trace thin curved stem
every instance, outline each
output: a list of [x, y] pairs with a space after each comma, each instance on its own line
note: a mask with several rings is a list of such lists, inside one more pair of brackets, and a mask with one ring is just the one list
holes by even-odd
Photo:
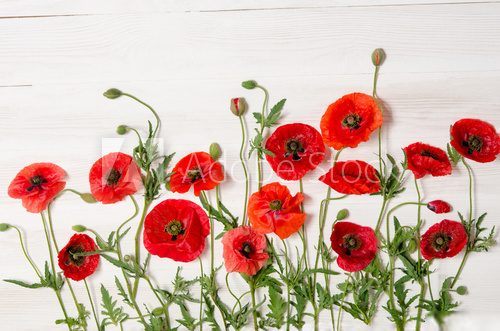
[[232, 310], [232, 314], [234, 314], [234, 310], [237, 305], [238, 305], [240, 310], [242, 309], [242, 306], [239, 298], [235, 294], [232, 290], [229, 284], [229, 273], [226, 273], [225, 281], [226, 285], [227, 288], [231, 296], [236, 300], [236, 304], [234, 305]]
[[291, 294], [290, 287], [289, 270], [289, 266], [288, 249], [287, 244], [285, 240], [282, 240], [283, 246], [284, 246], [285, 260], [285, 268], [286, 286], [287, 294], [286, 321], [286, 331], [290, 330], [290, 319], [291, 309], [290, 300]]
[[254, 281], [252, 278], [249, 282], [251, 298], [252, 302], [252, 311], [254, 330], [257, 331], [259, 330], [258, 326], [256, 301], [255, 292], [255, 286]]
[[[52, 223], [51, 208], [51, 204], [49, 204], [47, 208], [48, 224], [50, 230], [50, 234], [52, 238], [52, 241], [57, 252], [59, 252], [59, 249], [55, 235], [54, 228]], [[80, 306], [77, 299], [72, 285], [70, 280], [66, 277], [64, 277], [70, 291], [73, 300], [78, 312], [80, 312]], [[83, 327], [86, 329], [86, 326]]]
[[[417, 178], [414, 178], [414, 182], [417, 194], [418, 201], [417, 210], [416, 238], [417, 248], [421, 247], [420, 246], [420, 240], [421, 218], [421, 205], [422, 207], [421, 199], [421, 195], [418, 183]], [[416, 325], [416, 331], [420, 331], [421, 327], [422, 313], [422, 308], [423, 302], [425, 298], [425, 292], [426, 288], [424, 279], [419, 280], [420, 289], [419, 302], [417, 310]], [[422, 261], [420, 249], [417, 249], [418, 255], [418, 262], [417, 260], [418, 270], [422, 269], [421, 268]]]
[[[268, 90], [259, 85], [255, 86], [260, 89], [264, 92], [264, 96], [265, 95], [261, 113], [261, 122], [260, 135], [263, 136], [265, 125], [264, 127], [265, 112], [268, 104], [269, 96]], [[258, 190], [260, 190], [262, 186], [262, 179], [263, 175], [262, 168], [261, 159], [261, 155], [258, 154], [257, 160], [258, 176]]]
[[[52, 269], [53, 276], [57, 281], [57, 276], [55, 267], [52, 247], [50, 237], [49, 231], [47, 226], [47, 222], [43, 213], [44, 212], [40, 212], [41, 216], [45, 235], [49, 253], [51, 269]], [[55, 285], [54, 289], [57, 298], [62, 310], [66, 322], [68, 322], [68, 315], [63, 301], [60, 292], [60, 290]], [[69, 331], [71, 328], [68, 323], [66, 323], [68, 327]]]
[[156, 120], [156, 126], [154, 131], [153, 132], [153, 136], [157, 136], [156, 135], [160, 126], [161, 120], [159, 116], [153, 108], [148, 104], [136, 97], [130, 94], [126, 93], [122, 93], [123, 96], [126, 96], [138, 102], [146, 107], [151, 111], [154, 116]]
[[[472, 224], [473, 216], [473, 184], [474, 186], [472, 169], [470, 166], [465, 160], [466, 159], [462, 157], [462, 161], [467, 170], [468, 174], [469, 182], [469, 225]], [[454, 278], [450, 288], [453, 289], [456, 284], [462, 272], [470, 252], [469, 245], [465, 246], [467, 247], [465, 252], [458, 270]]]
[[203, 329], [203, 288], [201, 279], [203, 279], [204, 275], [203, 265], [202, 261], [200, 257], [198, 257], [199, 264], [200, 268], [200, 293], [199, 320], [200, 325], [199, 326], [199, 330], [202, 331]]
[[249, 190], [249, 179], [247, 167], [245, 158], [244, 157], [244, 150], [246, 142], [246, 132], [244, 123], [243, 118], [243, 116], [238, 116], [240, 123], [242, 136], [242, 140], [240, 149], [239, 156], [241, 162], [245, 177], [245, 196], [243, 208], [242, 223], [244, 225], [246, 225], [247, 217], [247, 209]]
[[23, 241], [21, 230], [16, 226], [11, 225], [11, 227], [15, 229], [17, 231], [19, 238], [21, 247], [24, 255], [26, 259], [30, 264], [33, 269], [39, 278], [42, 278], [41, 272], [40, 271], [34, 262], [29, 255]]
[[98, 317], [96, 311], [95, 307], [90, 290], [86, 279], [84, 279], [84, 283], [86, 290], [90, 303], [94, 319], [96, 323], [97, 329], [98, 330], [100, 330], [101, 329]]
[[169, 329], [170, 331], [170, 318], [169, 313], [168, 306], [162, 299], [159, 295], [157, 290], [156, 290], [149, 277], [145, 274], [141, 277], [145, 279], [161, 306], [163, 307], [165, 319], [165, 323], [168, 331]]
[[[136, 266], [140, 266], [140, 253], [141, 249], [140, 242], [140, 238], [142, 231], [146, 215], [147, 215], [148, 209], [151, 203], [152, 202], [145, 198], [144, 202], [143, 211], [136, 231], [135, 238], [135, 255], [134, 255]], [[136, 276], [135, 278], [133, 290], [133, 295], [134, 299], [137, 295], [137, 293], [140, 277]], [[144, 270], [145, 274], [146, 270]]]

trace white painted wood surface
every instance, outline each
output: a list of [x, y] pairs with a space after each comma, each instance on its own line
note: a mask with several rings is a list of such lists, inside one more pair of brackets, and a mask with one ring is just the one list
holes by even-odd
[[[371, 50], [382, 46], [389, 56], [381, 71], [379, 93], [388, 105], [384, 134], [384, 149], [401, 158], [400, 148], [418, 140], [444, 147], [448, 140], [448, 126], [461, 117], [480, 117], [500, 128], [500, 3], [496, 1], [383, 0], [287, 1], [66, 1], [2, 0], [0, 4], [0, 143], [2, 150], [2, 166], [0, 170], [0, 220], [22, 226], [26, 231], [31, 254], [40, 265], [46, 250], [39, 218], [24, 211], [19, 202], [8, 198], [6, 193], [9, 182], [21, 167], [36, 161], [50, 161], [61, 165], [69, 174], [68, 187], [88, 191], [88, 170], [110, 142], [120, 144], [113, 129], [123, 123], [144, 128], [145, 110], [128, 100], [107, 100], [100, 95], [107, 87], [118, 87], [137, 95], [155, 106], [164, 122], [163, 133], [165, 151], [176, 151], [179, 157], [188, 152], [207, 149], [211, 142], [218, 141], [224, 149], [224, 162], [228, 170], [236, 163], [240, 139], [238, 122], [228, 110], [229, 97], [245, 96], [253, 109], [260, 108], [261, 94], [241, 89], [240, 81], [254, 78], [270, 90], [272, 101], [287, 97], [285, 122], [299, 121], [319, 127], [319, 119], [329, 103], [346, 93], [354, 91], [370, 91], [372, 75]], [[460, 314], [450, 318], [450, 330], [500, 330], [498, 275], [500, 271], [500, 249], [495, 248], [489, 253], [471, 256], [462, 278], [471, 293], [461, 299]], [[49, 290], [27, 290], [0, 282], [0, 324], [2, 330], [65, 330], [52, 324], [61, 315], [55, 298]], [[68, 195], [55, 205], [54, 214], [57, 239], [61, 245], [70, 237], [72, 225], [81, 223], [108, 234], [132, 212], [132, 206], [126, 202], [110, 206], [82, 204], [76, 197]], [[478, 189], [476, 193], [477, 212], [489, 211], [486, 225], [492, 226], [500, 222], [499, 195], [500, 171], [497, 163], [474, 164]], [[466, 173], [458, 168], [451, 177], [423, 180], [425, 199], [442, 198], [452, 203], [456, 210], [466, 211]], [[2, 264], [0, 278], [35, 279], [22, 257], [15, 233], [1, 233]], [[329, 220], [340, 207], [351, 210], [350, 220], [374, 226], [380, 202], [376, 197], [357, 197], [332, 205]], [[316, 181], [321, 169], [305, 179], [308, 232], [311, 239], [317, 236], [316, 213], [326, 187]], [[243, 175], [236, 165], [231, 177], [222, 187], [223, 200], [235, 211], [241, 213], [242, 188], [235, 181]], [[158, 283], [170, 285], [176, 263], [153, 258], [153, 272]], [[344, 330], [389, 330], [382, 310], [371, 327], [344, 316]], [[341, 158], [360, 158], [373, 161], [377, 143], [373, 140], [357, 149], [346, 151]], [[114, 269], [104, 262], [91, 282], [96, 295], [100, 281], [112, 289]], [[435, 263], [440, 271], [432, 276], [436, 284], [455, 272], [460, 258]], [[184, 275], [194, 277], [198, 272], [198, 263], [183, 264]], [[399, 214], [403, 222], [410, 224], [415, 219], [414, 210], [406, 209]], [[246, 285], [234, 275], [231, 280], [236, 290], [243, 291]], [[415, 191], [410, 187], [399, 201], [415, 200]], [[328, 331], [329, 318], [324, 313], [319, 327]], [[438, 221], [442, 218], [425, 212], [427, 224]], [[79, 298], [85, 301], [84, 288], [79, 283], [76, 287]], [[126, 330], [140, 330], [140, 326], [128, 323]], [[434, 323], [427, 323], [424, 330], [436, 330]], [[122, 148], [126, 151], [133, 137], [128, 137]], [[154, 303], [153, 298], [147, 293], [143, 301]], [[297, 184], [289, 183], [292, 192], [298, 189]], [[220, 295], [230, 300], [224, 287]], [[192, 194], [182, 196], [194, 200]]]

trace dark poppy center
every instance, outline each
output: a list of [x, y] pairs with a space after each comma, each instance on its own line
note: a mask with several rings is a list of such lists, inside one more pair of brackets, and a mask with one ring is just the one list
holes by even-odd
[[282, 201], [280, 200], [274, 200], [270, 202], [269, 207], [270, 209], [274, 211], [278, 211], [282, 209]]
[[197, 168], [196, 169], [192, 169], [187, 172], [187, 175], [190, 180], [192, 183], [201, 178], [201, 170]]
[[432, 247], [437, 251], [443, 251], [447, 250], [449, 241], [451, 240], [451, 237], [444, 233], [437, 233], [434, 237], [432, 241]]
[[113, 168], [114, 169], [111, 169], [107, 175], [106, 179], [108, 187], [109, 186], [113, 186], [117, 184], [121, 177], [121, 173], [117, 170]]
[[172, 220], [166, 225], [165, 226], [164, 231], [171, 235], [172, 236], [171, 240], [175, 241], [179, 235], [183, 235], [185, 232], [185, 230], [181, 222], [177, 220]]
[[291, 139], [286, 142], [285, 147], [285, 157], [287, 157], [292, 154], [292, 159], [296, 161], [300, 160], [301, 156], [297, 153], [304, 153], [304, 151], [305, 151], [301, 142], [295, 139]]
[[362, 120], [360, 116], [357, 114], [350, 114], [344, 118], [342, 122], [342, 125], [350, 129], [358, 129], [360, 126], [361, 120]]
[[30, 178], [29, 181], [31, 185], [27, 189], [28, 192], [30, 192], [35, 188], [41, 188], [41, 185], [47, 182], [47, 180], [41, 176], [37, 175]]
[[253, 251], [253, 249], [250, 243], [248, 242], [244, 242], [241, 247], [240, 252], [244, 257], [248, 259]]
[[471, 135], [468, 139], [468, 140], [463, 142], [463, 146], [467, 147], [468, 149], [468, 154], [472, 154], [475, 151], [481, 151], [483, 144], [483, 139], [480, 137], [475, 135]]
[[84, 262], [86, 257], [78, 254], [83, 253], [86, 251], [80, 246], [73, 246], [69, 248], [68, 249], [68, 258], [65, 262], [66, 266], [71, 264], [77, 266], [81, 266]]
[[439, 160], [439, 159], [436, 155], [431, 152], [427, 150], [423, 150], [420, 154], [420, 155], [425, 157], [429, 157], [435, 160]]
[[351, 251], [359, 249], [361, 246], [361, 241], [358, 236], [352, 234], [348, 234], [343, 237], [343, 246], [345, 250], [346, 255], [350, 256], [351, 252]]

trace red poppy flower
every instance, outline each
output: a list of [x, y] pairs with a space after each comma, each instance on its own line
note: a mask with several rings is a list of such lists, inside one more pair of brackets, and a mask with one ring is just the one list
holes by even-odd
[[203, 209], [193, 202], [186, 200], [168, 199], [156, 205], [146, 217], [144, 225], [144, 247], [152, 254], [164, 258], [170, 258], [176, 261], [185, 262], [189, 262], [197, 258], [202, 252], [205, 246], [205, 239], [210, 232], [210, 226], [208, 218]]
[[446, 152], [439, 148], [424, 143], [416, 142], [404, 148], [407, 160], [407, 168], [412, 171], [416, 179], [421, 178], [428, 174], [432, 176], [443, 176], [451, 174], [452, 168]]
[[49, 203], [56, 197], [58, 193], [64, 189], [66, 183], [64, 180], [66, 174], [64, 170], [55, 164], [49, 163], [34, 163], [22, 169], [11, 182], [8, 189], [9, 196], [15, 199], [21, 199], [23, 205], [28, 212], [38, 213], [46, 209]]
[[360, 271], [367, 267], [375, 257], [377, 250], [377, 240], [373, 229], [355, 224], [350, 222], [337, 222], [335, 224], [330, 238], [333, 250], [338, 254], [337, 263], [340, 268], [349, 272], [355, 272]]
[[140, 169], [130, 155], [118, 152], [114, 152], [106, 155], [95, 162], [90, 170], [89, 177], [91, 192], [95, 199], [105, 204], [111, 204], [122, 200], [129, 195], [136, 193], [142, 184]]
[[437, 214], [447, 213], [451, 211], [452, 208], [451, 205], [446, 202], [442, 200], [434, 200], [427, 203], [427, 208]]
[[376, 102], [371, 96], [361, 93], [352, 93], [342, 97], [329, 106], [321, 120], [321, 130], [324, 142], [328, 145], [338, 150], [345, 147], [356, 148], [360, 143], [368, 140], [372, 132], [381, 126], [383, 121], [382, 114]]
[[248, 205], [248, 214], [251, 225], [256, 232], [263, 234], [274, 232], [282, 239], [285, 239], [299, 230], [305, 221], [306, 215], [300, 209], [300, 205], [304, 198], [302, 194], [298, 193], [293, 197], [287, 187], [275, 182], [263, 186], [259, 192], [255, 192], [250, 197]]
[[173, 173], [170, 178], [170, 190], [173, 192], [186, 193], [193, 186], [195, 196], [199, 196], [202, 190], [210, 190], [216, 187], [224, 178], [224, 174], [222, 166], [219, 162], [214, 161], [208, 153], [204, 152], [196, 152], [187, 155], [178, 162], [173, 169]]
[[488, 123], [477, 119], [461, 119], [454, 124], [451, 129], [451, 145], [463, 156], [472, 160], [483, 163], [494, 161], [500, 152], [500, 137], [497, 133], [495, 127]]
[[265, 148], [274, 154], [274, 156], [266, 154], [266, 158], [274, 172], [280, 177], [286, 180], [297, 180], [302, 178], [308, 172], [315, 169], [324, 159], [325, 151], [325, 147], [320, 133], [314, 127], [301, 123], [296, 123], [279, 126], [267, 140]]
[[359, 160], [350, 160], [352, 161], [336, 162], [334, 166], [324, 175], [318, 179], [323, 182], [339, 193], [360, 195], [379, 192], [381, 188], [380, 181], [377, 175], [377, 172], [374, 167], [363, 161]]
[[226, 268], [228, 272], [237, 272], [244, 273], [250, 276], [255, 275], [266, 263], [269, 257], [269, 255], [265, 252], [267, 245], [265, 236], [256, 232], [249, 226], [243, 226], [227, 231], [222, 239], [223, 247], [223, 256]]
[[464, 227], [460, 222], [448, 220], [446, 219], [431, 226], [422, 236], [420, 246], [420, 250], [423, 257], [428, 260], [435, 258], [441, 258], [452, 257], [458, 254], [465, 246], [467, 242], [467, 234]]
[[91, 237], [85, 234], [74, 234], [70, 239], [66, 246], [58, 253], [58, 262], [59, 266], [63, 271], [65, 276], [76, 281], [82, 280], [93, 274], [96, 270], [98, 266], [100, 258], [99, 254], [82, 256], [78, 255], [78, 253], [93, 252], [97, 250], [97, 245]]

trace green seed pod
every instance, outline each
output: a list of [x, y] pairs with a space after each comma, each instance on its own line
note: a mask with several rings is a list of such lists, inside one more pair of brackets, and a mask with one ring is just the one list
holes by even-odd
[[216, 143], [212, 143], [209, 148], [209, 153], [213, 160], [215, 160], [215, 161], [219, 159], [221, 154], [221, 150], [220, 146]]
[[468, 291], [466, 286], [458, 286], [456, 290], [457, 294], [462, 295], [466, 295]]
[[6, 223], [0, 223], [0, 232], [3, 232], [9, 230], [11, 227], [12, 226]]
[[417, 247], [417, 244], [415, 239], [410, 239], [407, 245], [407, 249], [410, 254], [416, 251]]
[[242, 82], [242, 84], [241, 84], [243, 88], [248, 89], [253, 89], [257, 86], [257, 82], [253, 80], [250, 80]]
[[88, 203], [96, 203], [97, 201], [91, 193], [82, 193], [80, 197], [81, 197], [82, 200]]
[[336, 219], [339, 220], [339, 221], [344, 219], [348, 217], [349, 215], [349, 211], [346, 209], [341, 209], [337, 214]]
[[88, 229], [85, 226], [81, 225], [74, 225], [72, 228], [73, 231], [80, 233], [85, 231]]
[[121, 125], [119, 126], [118, 126], [116, 130], [117, 134], [122, 135], [123, 135], [129, 132], [130, 130], [131, 129], [127, 126], [125, 125]]
[[153, 309], [151, 313], [152, 313], [152, 315], [156, 316], [160, 316], [164, 314], [164, 310], [163, 307], [158, 307], [154, 309]]
[[106, 97], [110, 99], [115, 99], [121, 96], [122, 96], [123, 93], [118, 89], [114, 88], [111, 88], [102, 94]]

